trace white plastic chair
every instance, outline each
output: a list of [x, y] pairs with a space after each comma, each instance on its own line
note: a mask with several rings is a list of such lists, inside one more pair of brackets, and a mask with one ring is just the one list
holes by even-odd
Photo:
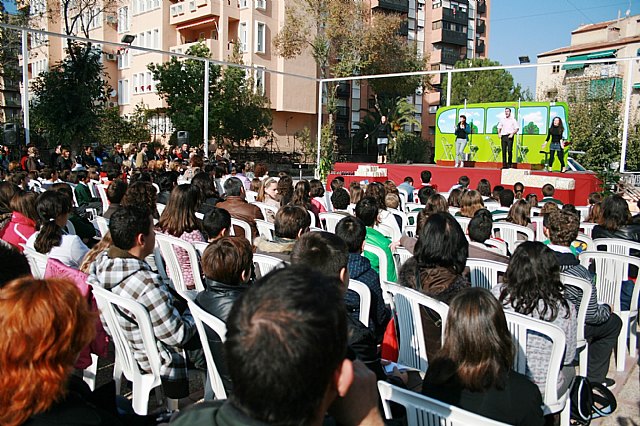
[[198, 254], [193, 244], [176, 237], [158, 232], [156, 232], [156, 243], [158, 246], [165, 264], [168, 270], [168, 274], [174, 285], [176, 291], [183, 293], [188, 291], [182, 267], [175, 251], [175, 247], [185, 250], [188, 255], [192, 270], [195, 287], [196, 291], [204, 291], [204, 285], [202, 281]]
[[103, 213], [106, 212], [109, 207], [110, 203], [107, 197], [107, 193], [106, 192], [107, 186], [103, 184], [97, 182], [94, 186], [96, 190], [97, 191], [102, 203], [102, 209]]
[[386, 254], [384, 250], [374, 245], [365, 242], [363, 256], [365, 252], [369, 252], [377, 257], [379, 261], [379, 273], [380, 281], [388, 281], [388, 260]]
[[207, 336], [205, 325], [219, 336], [223, 343], [226, 339], [226, 324], [222, 321], [199, 307], [194, 301], [187, 299], [189, 309], [195, 321], [195, 323], [202, 346], [206, 361], [207, 369], [207, 380], [205, 386], [204, 400], [208, 401], [213, 399], [224, 400], [227, 396], [222, 380], [221, 376], [216, 366]]
[[405, 408], [406, 416], [406, 424], [413, 426], [440, 426], [445, 425], [449, 426], [458, 425], [489, 426], [506, 426], [505, 423], [498, 422], [479, 415], [428, 397], [415, 392], [398, 387], [384, 381], [378, 381], [378, 390], [382, 401], [385, 418], [389, 420], [393, 419], [391, 406], [391, 402], [397, 403]]
[[[122, 374], [128, 380], [132, 382], [133, 406], [134, 411], [140, 415], [147, 415], [149, 394], [151, 390], [161, 385], [160, 370], [161, 363], [151, 322], [147, 310], [138, 302], [115, 294], [98, 286], [92, 286], [94, 295], [100, 311], [102, 319], [114, 344], [116, 355], [116, 359], [113, 376], [116, 383], [116, 392], [120, 392]], [[151, 373], [141, 371], [134, 356], [135, 350], [124, 334], [118, 318], [123, 318], [117, 311], [124, 311], [135, 320], [139, 329], [145, 353], [150, 365]], [[160, 396], [157, 390], [156, 397]]]
[[417, 235], [417, 225], [413, 224], [415, 225], [407, 225], [405, 228], [405, 234], [411, 237], [416, 237]]
[[496, 248], [502, 255], [507, 256], [508, 254], [508, 250], [506, 242], [503, 241], [495, 238], [490, 238], [486, 240], [485, 240], [484, 244], [491, 247]]
[[441, 317], [441, 342], [443, 340], [449, 306], [444, 303], [425, 295], [418, 291], [386, 282], [385, 290], [393, 295], [393, 306], [395, 310], [399, 332], [398, 339], [400, 343], [398, 364], [419, 370], [421, 372], [426, 372], [428, 367], [427, 351], [425, 338], [422, 325], [421, 307], [426, 307], [436, 312]]
[[307, 211], [310, 217], [310, 227], [315, 227], [317, 226], [316, 221], [316, 217], [314, 213], [311, 211], [309, 210]]
[[163, 212], [166, 207], [166, 205], [161, 203], [157, 203], [156, 206], [157, 210], [159, 215], [162, 215]]
[[327, 232], [334, 233], [338, 222], [348, 216], [343, 214], [330, 212], [320, 213], [319, 216], [321, 222], [324, 222], [324, 227]]
[[247, 190], [246, 192], [245, 190], [245, 200], [250, 203], [255, 202], [257, 197], [258, 193], [254, 191]]
[[210, 243], [208, 242], [194, 242], [192, 244], [198, 253], [198, 254], [201, 258], [203, 254], [206, 249]]
[[401, 218], [401, 223], [400, 230], [403, 231], [405, 227], [409, 224], [408, 219], [408, 217], [406, 213], [397, 209], [387, 208], [387, 211], [392, 214]]
[[535, 235], [533, 230], [527, 227], [507, 222], [494, 222], [492, 227], [493, 233], [499, 232], [500, 238], [506, 242], [510, 250], [514, 252], [519, 235], [524, 235], [528, 241], [535, 241]]
[[109, 220], [101, 216], [96, 216], [95, 221], [101, 236], [104, 237], [109, 231]]
[[455, 216], [455, 214], [459, 212], [461, 208], [457, 207], [450, 206], [448, 209], [449, 213], [454, 216]]
[[592, 236], [592, 232], [593, 228], [598, 224], [595, 223], [581, 222], [579, 226], [579, 230], [583, 233], [590, 237]]
[[539, 216], [541, 212], [541, 208], [539, 207], [531, 207], [530, 212], [530, 216], [533, 217]]
[[348, 289], [353, 291], [357, 293], [359, 297], [359, 319], [367, 328], [369, 325], [369, 320], [371, 304], [371, 292], [369, 288], [363, 283], [357, 280], [350, 279]]
[[466, 266], [470, 269], [470, 282], [473, 287], [481, 287], [489, 290], [498, 284], [499, 276], [506, 272], [508, 265], [504, 263], [483, 259], [467, 258]]
[[508, 213], [496, 213], [491, 215], [494, 222], [496, 221], [500, 221], [504, 220], [508, 217]]
[[471, 219], [467, 217], [459, 216], [453, 216], [460, 225], [464, 234], [467, 234], [467, 230]]
[[275, 228], [274, 223], [265, 220], [259, 219], [255, 219], [255, 220], [259, 235], [265, 238], [269, 241], [273, 241], [275, 233]]
[[244, 232], [244, 236], [246, 237], [250, 244], [252, 244], [252, 234], [250, 224], [242, 220], [231, 217], [231, 225], [230, 234], [231, 236], [235, 236], [235, 226], [242, 228]]
[[589, 302], [592, 292], [592, 287], [590, 282], [584, 279], [566, 274], [560, 274], [560, 279], [565, 286], [570, 286], [578, 288], [582, 294], [579, 307], [576, 307], [577, 311], [577, 351], [579, 354], [579, 368], [581, 376], [587, 377], [588, 361], [588, 342], [585, 336], [585, 332], [586, 316]]
[[278, 208], [263, 202], [262, 202], [255, 201], [250, 203], [260, 208], [261, 211], [264, 218], [268, 219], [270, 216], [268, 213], [272, 213], [271, 214], [274, 218], [278, 211]]
[[401, 267], [409, 258], [413, 257], [413, 254], [409, 252], [406, 248], [402, 247], [398, 247], [397, 249], [396, 247], [396, 253], [398, 261], [397, 262], [397, 266], [398, 272]]
[[575, 206], [576, 210], [580, 213], [581, 219], [581, 221], [586, 221], [587, 218], [589, 214], [590, 206]]
[[570, 409], [569, 398], [570, 388], [562, 395], [558, 396], [558, 379], [563, 363], [564, 354], [566, 346], [566, 337], [564, 331], [557, 326], [545, 321], [509, 311], [505, 311], [506, 320], [516, 348], [513, 369], [522, 374], [526, 374], [527, 366], [527, 337], [534, 334], [543, 336], [551, 342], [552, 346], [544, 389], [543, 404], [543, 411], [544, 415], [561, 412], [561, 426], [569, 426]]
[[274, 269], [282, 268], [286, 266], [286, 264], [283, 260], [273, 256], [262, 254], [255, 253], [253, 256], [253, 262], [257, 269], [260, 277], [264, 276]]
[[389, 226], [382, 223], [377, 223], [373, 228], [375, 229], [385, 236], [393, 240], [394, 231], [392, 227]]
[[[630, 356], [635, 358], [636, 352], [638, 313], [637, 307], [640, 288], [640, 284], [635, 283], [632, 295], [630, 309], [629, 311], [621, 311], [620, 296], [622, 285], [622, 281], [627, 279], [629, 266], [633, 265], [640, 268], [640, 259], [627, 255], [598, 251], [587, 251], [581, 253], [579, 257], [581, 264], [588, 268], [592, 260], [595, 265], [596, 285], [598, 296], [598, 302], [609, 304], [614, 312], [622, 319], [622, 328], [618, 338], [616, 354], [617, 371], [624, 371], [625, 367], [627, 343]], [[594, 240], [595, 245], [599, 240]]]
[[423, 204], [419, 203], [414, 203], [416, 202], [411, 203], [407, 202], [405, 206], [406, 213], [407, 212], [412, 212], [417, 209], [417, 210], [421, 210], [425, 207]]
[[35, 249], [22, 245], [24, 249], [23, 253], [26, 257], [29, 263], [31, 272], [34, 278], [43, 279], [45, 274], [47, 259], [47, 255], [39, 253]]
[[634, 250], [640, 252], [640, 243], [632, 241], [619, 238], [599, 238], [592, 240], [594, 250], [602, 251], [629, 256], [631, 255], [631, 250]]

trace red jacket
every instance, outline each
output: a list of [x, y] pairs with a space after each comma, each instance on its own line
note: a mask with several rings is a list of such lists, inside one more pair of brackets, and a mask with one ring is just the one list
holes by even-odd
[[19, 244], [26, 244], [27, 240], [32, 234], [36, 232], [36, 225], [34, 221], [18, 212], [13, 211], [11, 220], [2, 231], [1, 239], [17, 247], [20, 252], [24, 250]]

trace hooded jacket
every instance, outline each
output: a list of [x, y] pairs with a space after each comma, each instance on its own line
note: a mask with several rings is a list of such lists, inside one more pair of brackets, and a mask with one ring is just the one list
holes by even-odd
[[[149, 314], [161, 361], [160, 374], [166, 380], [179, 380], [187, 378], [187, 368], [185, 352], [182, 347], [196, 332], [194, 320], [188, 311], [181, 315], [175, 307], [173, 297], [159, 275], [153, 272], [148, 264], [125, 251], [113, 246], [108, 251], [102, 252], [91, 266], [89, 281], [92, 285], [97, 285], [123, 297], [132, 299], [143, 305]], [[129, 312], [121, 312], [118, 321], [125, 335], [134, 348], [134, 356], [140, 368], [147, 373], [151, 371], [149, 361], [145, 352], [139, 327]], [[103, 318], [103, 324], [106, 330], [107, 326]]]
[[275, 257], [287, 262], [290, 262], [290, 255], [296, 240], [280, 238], [276, 237], [274, 241], [271, 241], [261, 236], [254, 240], [254, 245], [256, 248], [256, 253], [268, 255]]
[[14, 211], [12, 215], [11, 220], [7, 225], [0, 233], [0, 238], [16, 247], [21, 252], [23, 251], [23, 247], [19, 244], [25, 244], [31, 235], [36, 232], [36, 223], [31, 219], [16, 211]]

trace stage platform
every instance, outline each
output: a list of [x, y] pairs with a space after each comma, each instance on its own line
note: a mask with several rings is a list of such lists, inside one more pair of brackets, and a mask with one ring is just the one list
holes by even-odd
[[[348, 185], [351, 181], [378, 181], [383, 182], [388, 179], [398, 184], [402, 183], [405, 177], [410, 176], [414, 179], [414, 187], [419, 188], [421, 183], [420, 174], [423, 170], [429, 170], [432, 174], [431, 184], [437, 185], [439, 191], [446, 192], [457, 182], [460, 176], [465, 175], [471, 179], [470, 188], [475, 189], [480, 179], [488, 179], [492, 187], [499, 184], [512, 189], [515, 182], [519, 181], [525, 184], [525, 194], [535, 193], [542, 200], [541, 187], [546, 183], [558, 183], [555, 198], [559, 199], [565, 203], [570, 203], [578, 206], [588, 204], [588, 194], [595, 191], [601, 191], [600, 182], [594, 172], [567, 172], [563, 173], [532, 170], [522, 165], [517, 169], [510, 169], [504, 170], [491, 167], [481, 168], [482, 163], [476, 163], [474, 167], [457, 168], [430, 164], [390, 164], [378, 165], [374, 163], [335, 163], [333, 172], [328, 176], [327, 186], [336, 175], [342, 175]], [[359, 165], [376, 165], [387, 170], [387, 177], [358, 176], [354, 174]], [[568, 184], [570, 189], [560, 189], [561, 184]], [[573, 185], [564, 179], [570, 179], [574, 181]]]

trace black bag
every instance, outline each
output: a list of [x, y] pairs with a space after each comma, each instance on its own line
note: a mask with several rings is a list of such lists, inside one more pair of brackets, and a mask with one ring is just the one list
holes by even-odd
[[589, 425], [591, 420], [612, 414], [617, 409], [617, 403], [615, 397], [603, 384], [590, 382], [584, 377], [580, 376], [576, 376], [572, 385], [570, 396], [571, 403], [570, 412], [571, 419], [577, 424], [582, 425]]

